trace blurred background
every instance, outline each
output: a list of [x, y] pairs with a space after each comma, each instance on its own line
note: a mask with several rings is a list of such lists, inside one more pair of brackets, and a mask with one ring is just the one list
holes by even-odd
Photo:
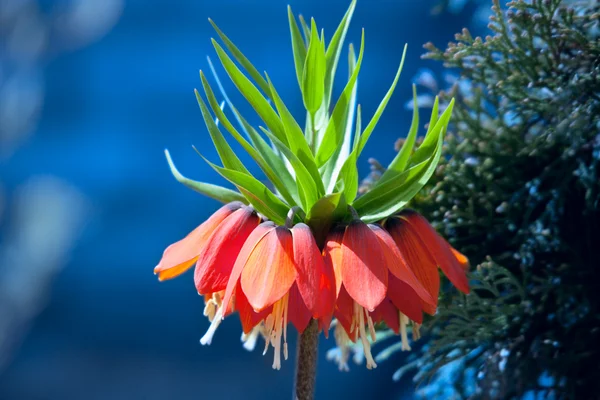
[[[211, 346], [203, 348], [198, 341], [208, 326], [191, 274], [160, 284], [152, 272], [166, 246], [184, 236], [217, 208], [218, 204], [179, 185], [170, 175], [162, 150], [169, 148], [179, 169], [190, 178], [215, 183], [224, 183], [191, 149], [193, 144], [212, 160], [217, 160], [192, 91], [199, 86], [198, 69], [208, 69], [206, 55], [215, 55], [209, 40], [215, 35], [206, 18], [211, 17], [260, 70], [266, 70], [297, 118], [303, 120], [302, 103], [294, 72], [285, 2], [270, 0], [179, 0], [0, 0], [0, 399], [163, 399], [242, 398], [247, 399], [286, 398], [291, 394], [294, 366], [293, 356], [278, 372], [271, 369], [272, 357], [242, 349], [239, 322], [230, 317], [221, 326]], [[476, 32], [484, 30], [490, 2], [467, 1], [360, 0], [347, 38], [356, 44], [363, 26], [366, 31], [366, 50], [357, 93], [365, 118], [371, 116], [393, 79], [405, 42], [410, 46], [401, 81], [360, 162], [362, 177], [369, 173], [368, 154], [386, 162], [393, 158], [393, 142], [406, 134], [412, 113], [405, 106], [410, 97], [413, 78], [440, 74], [441, 64], [419, 59], [426, 41], [443, 47], [464, 25]], [[353, 398], [410, 399], [415, 390], [409, 376], [395, 383], [390, 377], [405, 355], [372, 371], [353, 365], [349, 373], [342, 373], [324, 356], [335, 342], [322, 339], [316, 398]], [[315, 19], [330, 37], [350, 2], [345, 0], [290, 0], [293, 11]], [[253, 115], [225, 78], [227, 92], [248, 118]], [[344, 61], [337, 72], [341, 79], [347, 72]]]

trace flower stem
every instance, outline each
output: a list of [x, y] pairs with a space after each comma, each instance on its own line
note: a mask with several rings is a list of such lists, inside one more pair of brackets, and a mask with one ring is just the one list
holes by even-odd
[[319, 334], [317, 321], [312, 319], [305, 331], [299, 337], [297, 349], [297, 357], [296, 376], [293, 400], [314, 400], [318, 347], [318, 340]]

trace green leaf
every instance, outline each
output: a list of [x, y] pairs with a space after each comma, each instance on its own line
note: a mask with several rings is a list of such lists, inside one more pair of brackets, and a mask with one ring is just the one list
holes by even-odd
[[306, 58], [306, 51], [307, 53], [306, 45], [296, 22], [295, 18], [293, 14], [290, 6], [288, 4], [288, 18], [289, 22], [292, 45], [293, 54], [296, 72], [298, 83], [302, 90], [302, 80], [304, 65]]
[[358, 189], [358, 173], [356, 161], [357, 161], [356, 150], [353, 150], [349, 156], [346, 160], [340, 172], [338, 182], [341, 182], [341, 187], [338, 186], [340, 190], [343, 190], [344, 195], [348, 202], [352, 203], [356, 197]]
[[203, 116], [204, 120], [216, 149], [223, 164], [226, 168], [242, 172], [248, 174], [250, 174], [243, 164], [235, 154], [221, 133], [202, 98], [197, 90], [194, 90], [197, 100]]
[[311, 18], [311, 37], [303, 70], [302, 81], [302, 91], [305, 108], [313, 115], [320, 107], [323, 101], [326, 63], [325, 57], [324, 46], [320, 40], [315, 20]]
[[286, 133], [290, 149], [304, 165], [310, 174], [317, 186], [318, 196], [324, 195], [325, 191], [321, 176], [317, 167], [312, 153], [301, 128], [281, 99], [267, 74], [268, 82], [272, 97], [281, 119]]
[[[353, 89], [349, 106], [347, 108], [347, 115], [345, 116], [344, 137], [342, 145], [337, 148], [332, 156], [322, 168], [322, 172], [323, 180], [326, 186], [326, 192], [329, 193], [333, 191], [338, 176], [343, 164], [349, 155], [352, 147], [352, 127], [356, 112], [356, 96], [358, 84], [356, 84]], [[356, 67], [356, 56], [352, 44], [350, 44], [348, 58], [348, 78], [350, 78]]]
[[202, 182], [195, 181], [185, 177], [179, 172], [173, 162], [168, 150], [165, 150], [165, 155], [172, 174], [178, 182], [195, 191], [206, 196], [214, 199], [223, 203], [227, 203], [235, 201], [240, 201], [244, 203], [248, 203], [245, 197], [239, 193], [232, 190], [215, 185]]
[[441, 154], [443, 138], [443, 134], [438, 135], [438, 142], [434, 152], [429, 158], [422, 162], [413, 166], [404, 172], [393, 177], [370, 191], [361, 197], [355, 202], [354, 206], [364, 222], [368, 223], [377, 221], [387, 217], [395, 213], [407, 204], [421, 189], [427, 182], [435, 170], [440, 158]]
[[358, 155], [360, 155], [370, 136], [376, 126], [392, 95], [394, 91], [402, 70], [405, 59], [407, 49], [407, 45], [405, 45], [401, 61], [395, 77], [393, 83], [378, 107], [374, 115], [369, 123], [361, 135], [358, 150]]
[[427, 134], [434, 127], [437, 122], [438, 117], [439, 113], [438, 109], [439, 107], [439, 98], [440, 97], [436, 96], [435, 99], [428, 127]]
[[256, 82], [262, 90], [266, 93], [268, 93], [268, 85], [266, 81], [252, 64], [234, 44], [218, 27], [210, 17], [209, 21], [221, 39], [224, 43], [227, 49], [231, 52], [234, 57], [244, 68], [248, 73]]
[[434, 150], [437, 144], [438, 136], [446, 130], [452, 114], [454, 103], [454, 99], [452, 99], [444, 112], [437, 121], [433, 129], [430, 130], [421, 144], [418, 150], [413, 154], [409, 160], [410, 166], [421, 162], [427, 158]]
[[311, 227], [312, 232], [314, 233], [316, 242], [321, 246], [324, 244], [327, 234], [334, 223], [343, 219], [347, 211], [347, 203], [344, 197], [343, 193], [333, 193], [325, 196], [318, 200], [310, 209], [307, 214], [306, 219], [307, 225]]
[[325, 95], [326, 103], [329, 104], [331, 98], [332, 90], [338, 62], [343, 46], [347, 32], [356, 4], [356, 0], [353, 0], [350, 5], [334, 34], [327, 48], [326, 55], [326, 64], [327, 68], [325, 78]]
[[298, 192], [298, 188], [296, 183], [289, 171], [284, 161], [266, 141], [262, 137], [243, 117], [235, 107], [231, 105], [232, 110], [249, 135], [254, 146], [270, 166], [279, 176], [287, 190], [289, 191], [294, 200], [291, 204], [297, 205], [301, 204], [301, 199]]
[[383, 182], [395, 174], [403, 172], [406, 167], [413, 148], [415, 144], [419, 125], [419, 114], [417, 98], [416, 85], [413, 85], [413, 116], [409, 132], [399, 152], [387, 168], [387, 169], [381, 177], [378, 182], [379, 183]]
[[218, 119], [222, 124], [241, 145], [255, 161], [268, 178], [286, 201], [294, 203], [294, 199], [286, 186], [279, 176], [272, 167], [265, 159], [262, 154], [258, 151], [235, 129], [220, 107], [213, 92], [211, 87], [202, 71], [200, 71], [200, 76], [202, 81], [203, 87], [212, 109]]
[[240, 92], [246, 99], [265, 123], [271, 132], [278, 138], [287, 145], [287, 140], [283, 126], [281, 121], [269, 103], [260, 92], [252, 83], [237, 67], [217, 42], [213, 39], [212, 41], [221, 62], [227, 73]]
[[298, 17], [301, 25], [305, 40], [306, 47], [308, 48], [311, 35], [311, 31], [303, 16], [300, 14]]
[[269, 131], [261, 127], [259, 128], [268, 136], [277, 148], [290, 162], [296, 174], [296, 178], [302, 200], [303, 209], [307, 210], [317, 201], [320, 196], [316, 184], [311, 175], [305, 166], [295, 154]]
[[283, 202], [276, 196], [262, 183], [253, 177], [243, 173], [215, 165], [203, 157], [204, 160], [223, 177], [235, 185], [257, 211], [278, 225], [284, 225], [285, 219], [290, 207]]
[[316, 160], [318, 167], [323, 166], [333, 154], [344, 138], [345, 131], [344, 127], [349, 105], [351, 104], [352, 94], [355, 85], [362, 61], [364, 50], [364, 30], [363, 30], [358, 60], [355, 68], [339, 99], [335, 106], [324, 135], [317, 152], [316, 156]]
[[397, 173], [384, 181], [379, 183], [367, 193], [356, 200], [354, 206], [365, 222], [373, 222], [392, 214], [396, 212], [407, 204], [426, 183], [434, 172], [441, 156], [443, 140], [451, 116], [454, 100], [452, 100], [446, 110], [438, 120], [435, 126], [426, 137], [422, 144], [409, 160], [409, 168], [401, 173]]

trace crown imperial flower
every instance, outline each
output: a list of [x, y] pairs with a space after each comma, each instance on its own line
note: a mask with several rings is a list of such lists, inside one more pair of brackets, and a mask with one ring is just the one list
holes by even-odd
[[[194, 279], [198, 293], [205, 297], [205, 314], [212, 323], [200, 343], [209, 344], [222, 319], [234, 313], [238, 314], [242, 325], [245, 347], [253, 348], [260, 334], [274, 349], [274, 368], [281, 368], [281, 354], [287, 359], [287, 327], [289, 322], [304, 336], [322, 331], [327, 335], [331, 324], [335, 324], [335, 338], [340, 343], [361, 341], [369, 368], [377, 367], [370, 351], [370, 341], [376, 338], [375, 323], [384, 322], [402, 336], [403, 346], [408, 348], [407, 325], [413, 320], [413, 337], [417, 338], [423, 312], [435, 313], [440, 285], [438, 265], [459, 290], [469, 292], [465, 271], [468, 260], [439, 236], [423, 217], [404, 208], [432, 175], [440, 158], [443, 139], [452, 111], [452, 101], [440, 116], [436, 100], [424, 141], [414, 150], [419, 123], [418, 110], [415, 106], [411, 127], [403, 146], [386, 170], [367, 192], [358, 197], [358, 160], [394, 91], [404, 60], [404, 55], [390, 88], [364, 130], [360, 106], [356, 106], [356, 87], [364, 50], [364, 31], [358, 56], [351, 45], [348, 49], [349, 75], [344, 89], [335, 103], [332, 94], [334, 76], [355, 5], [353, 1], [328, 45], [313, 19], [308, 24], [300, 17], [301, 27], [288, 7], [288, 13], [297, 80], [306, 110], [304, 131], [285, 105], [267, 74], [264, 78], [227, 36], [210, 20], [226, 49], [213, 39], [213, 44], [223, 68], [240, 93], [250, 104], [265, 124], [257, 130], [251, 126], [226, 96], [210, 58], [209, 63], [224, 102], [220, 104], [206, 76], [199, 72], [205, 98], [196, 90], [196, 97], [209, 134], [217, 150], [222, 166], [206, 161], [219, 174], [235, 186], [235, 190], [185, 178], [176, 168], [168, 152], [167, 160], [175, 178], [186, 186], [226, 204], [185, 238], [167, 248], [155, 271], [161, 281], [180, 275], [195, 264]], [[269, 188], [240, 161], [221, 131], [222, 126], [257, 164], [271, 183]], [[341, 369], [345, 367], [347, 352], [339, 360]], [[238, 124], [232, 123], [226, 113], [233, 115]], [[299, 352], [299, 369], [304, 354]]]

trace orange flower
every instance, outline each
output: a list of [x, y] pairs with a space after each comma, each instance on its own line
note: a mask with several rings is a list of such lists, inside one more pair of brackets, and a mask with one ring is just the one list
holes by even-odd
[[[335, 298], [335, 290], [333, 272], [325, 263], [308, 226], [301, 223], [290, 229], [284, 226], [276, 226], [271, 222], [266, 222], [259, 225], [246, 240], [237, 258], [225, 291], [221, 309], [229, 309], [233, 298], [245, 332], [248, 333], [260, 323], [267, 342], [265, 352], [270, 342], [275, 350], [273, 368], [279, 369], [281, 365], [281, 349], [286, 359], [288, 354], [286, 337], [288, 319], [301, 334], [312, 318], [325, 318], [333, 313]], [[238, 305], [240, 297], [245, 299]]]
[[[407, 264], [390, 235], [377, 225], [366, 224], [357, 219], [347, 226], [344, 231], [333, 231], [327, 238], [324, 253], [327, 264], [331, 265], [335, 272], [337, 297], [335, 315], [338, 320], [338, 327], [336, 327], [336, 339], [346, 337], [355, 342], [360, 338], [364, 349], [368, 369], [377, 367], [370, 351], [369, 335], [375, 340], [374, 320], [381, 320], [383, 314], [377, 312], [377, 308], [385, 302], [382, 307], [388, 307], [390, 301], [402, 312], [409, 313], [418, 318], [421, 303], [433, 305], [434, 301]], [[342, 328], [346, 332], [339, 332]]]
[[423, 216], [412, 210], [405, 210], [398, 215], [390, 217], [384, 222], [384, 226], [390, 234], [407, 261], [409, 266], [434, 299], [436, 304], [430, 305], [424, 304], [424, 310], [432, 316], [435, 312], [440, 285], [438, 270], [438, 265], [451, 282], [462, 292], [469, 293], [468, 281], [466, 277], [465, 270], [469, 263], [466, 257], [455, 250], [439, 235]]
[[207, 220], [191, 232], [183, 239], [167, 247], [159, 263], [154, 269], [154, 273], [158, 275], [160, 281], [174, 278], [185, 272], [195, 264], [200, 253], [205, 246], [207, 241], [218, 226], [222, 222], [237, 210], [244, 206], [241, 202], [232, 202], [223, 206], [218, 210]]

